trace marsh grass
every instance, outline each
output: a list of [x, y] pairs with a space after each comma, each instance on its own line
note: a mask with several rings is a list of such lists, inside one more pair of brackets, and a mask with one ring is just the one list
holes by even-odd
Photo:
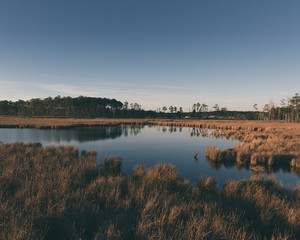
[[134, 166], [131, 178], [121, 172], [121, 161], [120, 157], [105, 159], [104, 165], [99, 167], [96, 158], [96, 151], [85, 151], [80, 154], [76, 148], [70, 147], [48, 147], [44, 148], [39, 144], [25, 144], [21, 143], [5, 144], [0, 143], [0, 239], [272, 239], [295, 239], [299, 234], [300, 223], [299, 219], [300, 203], [300, 197], [299, 188], [287, 189], [277, 184], [274, 180], [252, 179], [248, 181], [228, 182], [222, 190], [222, 199], [221, 203], [218, 186], [215, 180], [211, 178], [200, 178], [195, 185], [191, 185], [187, 180], [183, 180], [174, 166], [169, 164], [159, 164], [152, 168], [147, 169], [142, 166]]
[[274, 229], [278, 236], [291, 235], [292, 232], [298, 237], [300, 233], [300, 203], [299, 188], [293, 191], [284, 188], [279, 184], [274, 181], [274, 179], [265, 179], [254, 177], [249, 180], [235, 181], [227, 182], [222, 191], [222, 196], [224, 209], [236, 209], [240, 212], [244, 213], [243, 218], [245, 218], [252, 223], [253, 228], [257, 229], [261, 236], [266, 236], [269, 238], [274, 235]]
[[230, 160], [235, 161], [237, 165], [244, 166], [250, 165], [254, 169], [265, 167], [266, 168], [285, 168], [289, 167], [290, 171], [293, 168], [300, 168], [300, 138], [298, 125], [295, 125], [296, 129], [292, 128], [291, 129], [281, 128], [267, 128], [258, 130], [240, 129], [239, 131], [233, 130], [212, 131], [211, 135], [217, 138], [222, 137], [237, 139], [241, 142], [235, 144], [233, 149], [226, 149], [222, 150], [217, 148], [208, 146], [206, 149], [206, 156], [210, 161], [226, 162]]

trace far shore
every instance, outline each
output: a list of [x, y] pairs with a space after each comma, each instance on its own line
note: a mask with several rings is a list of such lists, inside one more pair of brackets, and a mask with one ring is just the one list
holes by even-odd
[[57, 118], [31, 117], [20, 117], [0, 116], [0, 128], [26, 128], [49, 129], [72, 128], [83, 127], [112, 126], [121, 124], [140, 125], [155, 125], [179, 127], [188, 127], [203, 128], [240, 130], [239, 129], [249, 130], [266, 129], [277, 129], [279, 128], [292, 129], [300, 131], [300, 123], [285, 123], [281, 121], [266, 121], [244, 120], [213, 120], [191, 119], [155, 119], [151, 118], [139, 119], [135, 118], [127, 119], [120, 119], [98, 118], [93, 119], [73, 118]]

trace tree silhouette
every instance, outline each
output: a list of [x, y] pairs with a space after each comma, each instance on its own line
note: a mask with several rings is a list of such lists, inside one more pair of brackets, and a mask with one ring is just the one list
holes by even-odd
[[201, 104], [198, 102], [197, 101], [196, 107], [196, 111], [199, 112], [200, 110]]
[[215, 104], [213, 107], [215, 111], [219, 111], [219, 107], [218, 104]]
[[192, 106], [192, 110], [195, 110], [196, 111], [197, 104], [193, 104]]
[[204, 111], [208, 111], [208, 105], [204, 103], [201, 105], [202, 111], [206, 112]]

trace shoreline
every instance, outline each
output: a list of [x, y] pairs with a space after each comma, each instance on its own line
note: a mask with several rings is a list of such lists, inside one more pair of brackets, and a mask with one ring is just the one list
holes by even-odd
[[191, 119], [155, 119], [151, 118], [139, 119], [135, 118], [121, 119], [95, 118], [96, 119], [71, 118], [53, 118], [31, 117], [32, 118], [24, 117], [20, 117], [0, 116], [0, 128], [26, 128], [49, 129], [61, 129], [66, 128], [68, 129], [80, 127], [114, 126], [122, 124], [137, 125], [155, 125], [159, 126], [182, 127], [204, 128], [213, 129], [236, 130], [245, 130], [262, 131], [266, 129], [288, 128], [292, 128], [300, 131], [300, 123], [286, 123], [279, 121], [268, 121], [246, 120], [213, 120]]

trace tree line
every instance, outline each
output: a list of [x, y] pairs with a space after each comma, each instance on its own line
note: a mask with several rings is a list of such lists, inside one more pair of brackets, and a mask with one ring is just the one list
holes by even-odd
[[258, 110], [258, 105], [254, 103], [253, 107], [254, 111], [228, 111], [226, 107], [220, 107], [217, 103], [209, 111], [209, 106], [205, 103], [200, 104], [199, 102], [193, 104], [191, 109], [187, 112], [184, 112], [182, 107], [172, 106], [164, 106], [156, 111], [145, 111], [140, 104], [136, 103], [121, 102], [115, 99], [88, 97], [81, 96], [74, 98], [57, 96], [53, 98], [49, 97], [44, 99], [36, 98], [27, 101], [19, 100], [14, 102], [5, 100], [0, 102], [0, 115], [18, 116], [27, 117], [64, 117], [87, 118], [96, 118], [100, 117], [109, 118], [182, 118], [184, 117], [210, 119], [237, 119], [260, 120], [283, 120], [287, 122], [299, 122], [300, 106], [300, 95], [297, 93], [290, 98], [280, 100], [280, 106], [276, 105], [273, 101], [263, 106], [262, 110]]
[[[258, 104], [254, 104], [253, 107], [254, 111], [230, 111], [225, 107], [220, 107], [216, 103], [209, 111], [209, 106], [205, 103], [199, 103], [199, 102], [192, 104], [192, 111], [185, 113], [182, 111], [182, 107], [178, 108], [171, 105], [168, 109], [165, 105], [162, 108], [162, 112], [171, 116], [186, 116], [198, 118], [212, 118], [219, 119], [223, 118], [234, 119], [262, 120], [283, 120], [286, 122], [300, 122], [300, 96], [298, 92], [294, 96], [283, 99], [280, 101], [280, 105], [276, 105], [272, 100], [270, 103], [266, 104], [259, 111]], [[169, 113], [166, 112], [169, 108]], [[160, 108], [157, 110], [160, 112]]]
[[267, 104], [264, 105], [262, 111], [258, 111], [258, 105], [254, 103], [253, 107], [256, 112], [256, 119], [259, 120], [283, 120], [286, 122], [299, 122], [300, 118], [300, 97], [299, 93], [296, 93], [295, 95], [286, 99], [281, 100], [279, 105], [275, 104], [272, 100]]
[[[121, 102], [114, 99], [100, 98], [79, 96], [75, 98], [57, 96], [53, 98], [49, 97], [44, 99], [36, 98], [27, 101], [19, 100], [14, 102], [5, 100], [0, 102], [0, 115], [31, 117], [35, 116], [44, 117], [65, 117], [88, 118], [92, 118], [103, 117], [108, 118], [131, 117], [143, 117], [145, 114], [138, 103], [134, 103], [130, 104], [125, 101], [125, 105]], [[146, 113], [151, 116], [151, 112]]]

